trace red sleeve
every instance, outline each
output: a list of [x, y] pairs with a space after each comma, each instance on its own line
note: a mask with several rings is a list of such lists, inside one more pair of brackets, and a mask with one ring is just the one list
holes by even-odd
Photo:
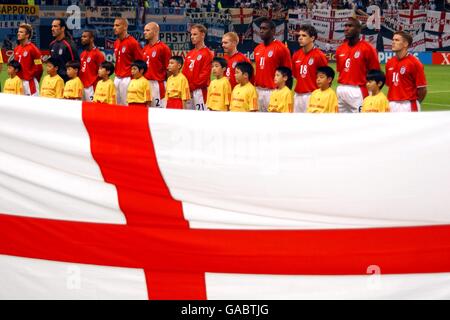
[[167, 69], [169, 62], [170, 58], [172, 55], [171, 49], [166, 45], [165, 48], [163, 58], [163, 64], [166, 69]]
[[319, 61], [318, 66], [318, 67], [327, 66], [328, 66], [328, 60], [325, 54], [321, 52]]
[[385, 82], [386, 86], [390, 87], [392, 83], [391, 80], [391, 75], [389, 70], [390, 66], [390, 60], [388, 60], [385, 66], [385, 72], [386, 80]]
[[417, 61], [416, 64], [416, 76], [415, 83], [417, 87], [423, 87], [427, 86], [427, 83], [424, 71], [424, 67], [421, 63]]
[[98, 66], [105, 61], [105, 58], [103, 54], [102, 54], [99, 50], [97, 56], [97, 61], [96, 61], [98, 65]]
[[367, 52], [368, 52], [367, 57], [367, 65], [368, 69], [366, 70], [380, 70], [380, 65], [378, 57], [378, 54], [376, 50], [373, 46], [369, 44]]
[[136, 39], [134, 42], [133, 40], [132, 51], [134, 56], [134, 60], [144, 60], [142, 52], [142, 49]]
[[292, 61], [290, 51], [287, 47], [283, 45], [281, 52], [282, 52], [282, 55], [280, 55], [281, 61], [280, 60], [280, 65], [285, 67], [292, 68]]
[[198, 80], [194, 82], [196, 82], [200, 88], [209, 86], [211, 75], [211, 65], [214, 55], [211, 51], [206, 57], [208, 59], [205, 59], [199, 73]]
[[[39, 81], [40, 81], [43, 71], [43, 69], [42, 60], [41, 60], [41, 64], [35, 65], [37, 64], [33, 63], [33, 67], [32, 76], [38, 80]], [[32, 56], [32, 57], [34, 60], [41, 59], [41, 56], [42, 56], [40, 51], [37, 47], [33, 47]]]
[[295, 52], [292, 58], [291, 66], [292, 74], [294, 78], [298, 78], [299, 77], [299, 73], [296, 67], [295, 66], [295, 62], [297, 59], [298, 52]]
[[340, 52], [339, 47], [336, 51], [335, 55], [336, 65], [336, 71], [340, 73], [341, 71], [341, 65]]

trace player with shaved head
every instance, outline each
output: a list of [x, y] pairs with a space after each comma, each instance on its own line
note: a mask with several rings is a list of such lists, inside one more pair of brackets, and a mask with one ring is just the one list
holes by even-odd
[[113, 25], [114, 34], [118, 37], [114, 43], [114, 53], [116, 61], [115, 70], [115, 75], [114, 83], [116, 88], [117, 100], [117, 104], [122, 105], [127, 105], [127, 94], [128, 86], [131, 80], [131, 64], [136, 60], [142, 60], [142, 49], [136, 39], [128, 33], [128, 21], [124, 18], [116, 18]]
[[170, 48], [163, 42], [159, 38], [159, 34], [160, 28], [158, 24], [154, 22], [151, 22], [144, 26], [144, 37], [147, 42], [143, 49], [143, 56], [147, 66], [147, 70], [144, 76], [149, 81], [153, 98], [151, 105], [151, 107], [157, 107], [164, 108], [166, 107], [165, 92], [167, 69], [169, 60], [172, 55]]

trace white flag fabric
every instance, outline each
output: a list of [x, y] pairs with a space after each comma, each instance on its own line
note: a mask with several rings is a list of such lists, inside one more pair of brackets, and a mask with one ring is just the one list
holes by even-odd
[[450, 299], [450, 141], [450, 112], [394, 114], [287, 114], [219, 113], [176, 110], [135, 108], [0, 94], [0, 101], [0, 251], [0, 299], [385, 299]]

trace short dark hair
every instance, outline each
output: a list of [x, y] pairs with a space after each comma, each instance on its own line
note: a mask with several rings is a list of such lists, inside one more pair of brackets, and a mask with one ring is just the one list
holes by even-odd
[[220, 57], [214, 57], [212, 61], [212, 62], [216, 62], [220, 64], [222, 68], [227, 68], [228, 64], [226, 60], [224, 58]]
[[207, 29], [204, 25], [200, 24], [195, 24], [193, 25], [192, 25], [190, 30], [195, 29], [199, 30], [202, 33], [206, 35], [207, 33]]
[[65, 68], [70, 68], [68, 67], [75, 69], [80, 70], [80, 62], [72, 60], [73, 61], [68, 61], [65, 66], [67, 67]]
[[175, 61], [181, 65], [183, 65], [184, 61], [182, 56], [176, 56], [178, 55], [170, 57], [170, 60], [174, 60]]
[[66, 31], [67, 29], [66, 21], [62, 18], [55, 18], [52, 20], [55, 20], [59, 21], [61, 29], [63, 27], [64, 27]]
[[95, 39], [95, 33], [94, 31], [89, 29], [90, 30], [83, 30], [82, 34], [83, 33], [87, 33], [91, 35], [89, 36], [94, 39]]
[[13, 67], [17, 72], [20, 72], [22, 69], [21, 65], [18, 61], [14, 60], [13, 60], [9, 62], [8, 65], [9, 66]]
[[315, 27], [311, 25], [301, 25], [299, 29], [299, 31], [301, 31], [306, 32], [309, 36], [310, 37], [314, 37], [316, 41], [318, 35], [317, 31]]
[[248, 74], [248, 78], [251, 79], [253, 76], [254, 71], [253, 68], [252, 64], [248, 62], [244, 61], [245, 62], [240, 62], [236, 64], [235, 68], [240, 70], [243, 74], [247, 73]]
[[45, 63], [49, 63], [53, 65], [55, 67], [59, 69], [58, 61], [54, 58], [53, 57], [49, 57], [45, 62]]
[[377, 70], [373, 69], [375, 70], [369, 70], [366, 77], [367, 81], [375, 81], [378, 85], [378, 82], [382, 82], [382, 84], [380, 87], [380, 89], [382, 89], [385, 83], [386, 79], [385, 75], [381, 70]]
[[335, 72], [331, 67], [327, 66], [324, 66], [317, 68], [317, 74], [320, 73], [326, 74], [327, 78], [331, 78], [333, 82], [333, 80], [335, 76]]
[[109, 71], [109, 75], [112, 76], [110, 75], [114, 74], [114, 73], [115, 67], [114, 69], [114, 64], [108, 61], [105, 61], [100, 64], [100, 68], [104, 68], [105, 70]]
[[270, 19], [266, 17], [260, 20], [260, 26], [264, 23], [265, 23], [269, 24], [270, 28], [274, 30], [276, 29], [276, 26], [274, 22]]
[[131, 65], [131, 67], [137, 67], [139, 71], [141, 70], [145, 70], [144, 71], [143, 73], [145, 73], [147, 70], [147, 65], [145, 61], [141, 60], [135, 60]]
[[286, 86], [290, 89], [292, 89], [293, 81], [292, 72], [290, 68], [283, 66], [281, 66], [277, 68], [276, 71], [280, 72], [282, 75], [287, 77]]
[[413, 41], [413, 37], [408, 32], [402, 31], [398, 31], [393, 34], [395, 35], [399, 35], [405, 40], [408, 42], [408, 47], [410, 47], [412, 45]]

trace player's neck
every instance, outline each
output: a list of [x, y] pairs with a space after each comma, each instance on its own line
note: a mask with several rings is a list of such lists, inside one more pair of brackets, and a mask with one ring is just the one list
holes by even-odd
[[242, 86], [245, 86], [248, 82], [249, 84], [249, 80], [247, 79], [242, 79], [241, 82], [238, 83]]
[[227, 53], [227, 55], [231, 57], [237, 53], [238, 52], [237, 48], [235, 49], [231, 52]]
[[159, 40], [156, 36], [155, 38], [151, 39], [149, 39], [148, 44], [151, 46], [155, 45]]
[[92, 43], [90, 43], [86, 48], [87, 51], [90, 51], [94, 48], [94, 44]]
[[19, 43], [21, 46], [24, 46], [30, 42], [29, 39], [22, 39], [24, 40], [20, 40]]
[[180, 70], [176, 71], [174, 71], [172, 72], [172, 76], [176, 77], [180, 72]]
[[277, 86], [278, 91], [279, 90], [283, 89], [286, 85], [284, 82], [283, 84], [278, 84]]
[[204, 44], [206, 43], [202, 42], [195, 45], [195, 47], [196, 50], [199, 50], [207, 46]]
[[314, 43], [313, 42], [307, 45], [302, 48], [305, 54], [310, 52], [314, 47]]
[[350, 38], [349, 37], [348, 44], [350, 46], [355, 46], [360, 40], [359, 34], [358, 36], [357, 36]]
[[321, 92], [322, 91], [325, 91], [329, 89], [331, 87], [329, 86], [322, 86], [324, 87], [320, 87]]
[[63, 32], [62, 34], [61, 34], [55, 38], [55, 40], [60, 41], [64, 39], [65, 35]]
[[272, 38], [264, 40], [264, 45], [267, 46], [271, 44], [274, 40], [273, 36]]
[[11, 80], [12, 79], [16, 77], [16, 76], [15, 72], [14, 74], [10, 74], [9, 76]]
[[103, 81], [107, 81], [109, 78], [108, 74], [107, 76], [105, 76], [101, 78]]
[[396, 54], [397, 58], [400, 60], [407, 56], [408, 54], [408, 52], [406, 48], [405, 50], [397, 51]]
[[119, 36], [117, 37], [121, 40], [124, 40], [128, 35], [128, 33], [126, 32], [122, 34], [117, 35]]

